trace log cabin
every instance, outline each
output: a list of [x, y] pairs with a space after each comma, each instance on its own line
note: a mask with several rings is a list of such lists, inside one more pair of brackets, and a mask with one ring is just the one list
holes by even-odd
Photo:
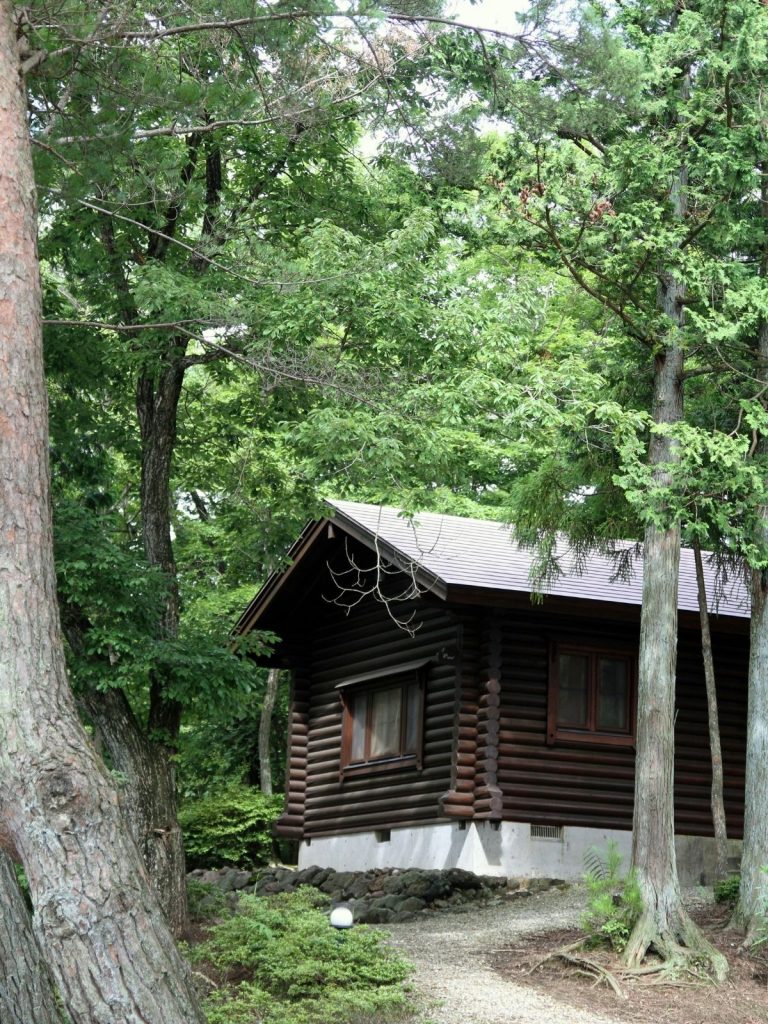
[[[271, 576], [241, 616], [235, 633], [268, 630], [280, 637], [269, 662], [290, 670], [292, 678], [285, 808], [276, 831], [299, 841], [299, 863], [352, 871], [378, 867], [464, 868], [478, 873], [523, 877], [580, 878], [585, 852], [613, 840], [628, 858], [633, 810], [637, 668], [643, 560], [639, 547], [619, 544], [623, 573], [614, 553], [578, 558], [563, 540], [557, 551], [560, 573], [547, 584], [531, 585], [533, 552], [516, 544], [508, 528], [496, 522], [425, 513], [407, 517], [395, 508], [333, 501], [326, 517], [310, 522], [289, 552], [285, 568]], [[685, 884], [709, 877], [714, 861], [710, 804], [710, 755], [697, 593], [692, 552], [683, 549], [680, 574], [675, 777], [676, 840], [680, 878]], [[719, 698], [729, 836], [736, 857], [742, 828], [749, 616], [748, 596], [742, 580], [716, 581], [714, 569], [705, 565]]]

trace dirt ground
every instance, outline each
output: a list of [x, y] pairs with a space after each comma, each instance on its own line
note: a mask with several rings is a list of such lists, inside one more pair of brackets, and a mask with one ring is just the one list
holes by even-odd
[[[557, 1001], [615, 1021], [631, 1024], [768, 1024], [768, 950], [755, 956], [746, 957], [738, 953], [739, 935], [726, 929], [728, 911], [721, 906], [716, 905], [699, 909], [694, 916], [709, 938], [727, 957], [730, 967], [729, 981], [722, 986], [700, 983], [658, 984], [653, 975], [644, 978], [620, 979], [620, 985], [627, 998], [621, 998], [605, 983], [598, 984], [560, 961], [549, 960], [540, 967], [536, 967], [552, 950], [579, 939], [579, 932], [572, 930], [544, 931], [522, 936], [507, 948], [497, 950], [490, 960], [492, 968], [505, 980], [519, 986], [527, 986]], [[591, 951], [587, 955], [605, 968], [620, 970], [617, 959], [607, 952]]]

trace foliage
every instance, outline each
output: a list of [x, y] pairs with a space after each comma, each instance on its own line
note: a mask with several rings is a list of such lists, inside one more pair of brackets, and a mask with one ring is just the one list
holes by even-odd
[[14, 867], [17, 882], [23, 898], [31, 912], [32, 908], [31, 894], [28, 880], [25, 872], [21, 865], [15, 863]]
[[621, 874], [622, 857], [614, 841], [609, 841], [604, 853], [594, 848], [590, 849], [585, 856], [585, 879], [588, 896], [588, 906], [582, 918], [582, 925], [591, 943], [607, 943], [617, 952], [623, 952], [632, 930], [642, 911], [642, 896], [633, 870], [626, 875]]
[[220, 887], [200, 882], [190, 878], [187, 882], [187, 896], [190, 918], [197, 921], [221, 916], [227, 909], [226, 895]]
[[405, 1019], [410, 1013], [403, 983], [410, 972], [407, 963], [382, 943], [382, 933], [360, 925], [341, 935], [330, 927], [327, 914], [318, 908], [319, 893], [310, 889], [301, 889], [294, 893], [269, 897], [241, 896], [239, 914], [215, 926], [203, 943], [192, 950], [193, 961], [210, 963], [227, 980], [249, 976], [247, 981], [232, 982], [209, 997], [206, 1008], [211, 1024], [249, 1024], [255, 1019], [267, 1024], [354, 1024]]
[[713, 887], [714, 898], [717, 903], [735, 903], [739, 897], [740, 879], [740, 875], [734, 874], [715, 883]]
[[252, 867], [264, 864], [270, 859], [272, 848], [271, 826], [282, 810], [282, 796], [266, 796], [257, 789], [243, 785], [231, 784], [226, 788], [197, 800], [185, 803], [180, 810], [179, 819], [183, 832], [188, 864], [192, 868], [218, 867], [225, 863], [246, 867]]

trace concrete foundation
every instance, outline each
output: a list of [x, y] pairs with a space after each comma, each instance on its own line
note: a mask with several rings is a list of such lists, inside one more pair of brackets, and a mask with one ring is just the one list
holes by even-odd
[[[568, 826], [539, 829], [526, 823], [446, 822], [439, 824], [310, 839], [300, 843], [299, 868], [316, 865], [342, 871], [360, 871], [384, 867], [438, 869], [457, 867], [479, 874], [523, 878], [545, 877], [578, 880], [584, 875], [584, 854], [593, 847], [603, 851], [609, 841], [615, 841], [626, 865], [630, 863], [631, 833], [623, 830], [599, 829]], [[714, 864], [714, 842], [710, 837], [676, 836], [676, 847], [679, 876], [682, 886], [705, 882], [711, 877]], [[737, 859], [741, 843], [733, 840], [730, 853]]]

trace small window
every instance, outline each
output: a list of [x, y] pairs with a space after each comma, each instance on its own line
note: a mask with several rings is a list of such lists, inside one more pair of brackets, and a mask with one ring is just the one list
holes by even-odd
[[420, 767], [421, 753], [423, 691], [420, 671], [409, 666], [350, 680], [340, 686], [344, 706], [341, 766], [344, 775], [412, 766]]
[[621, 744], [632, 744], [634, 740], [634, 715], [635, 683], [634, 656], [628, 652], [596, 649], [559, 644], [551, 648], [548, 714], [548, 743], [563, 740]]

